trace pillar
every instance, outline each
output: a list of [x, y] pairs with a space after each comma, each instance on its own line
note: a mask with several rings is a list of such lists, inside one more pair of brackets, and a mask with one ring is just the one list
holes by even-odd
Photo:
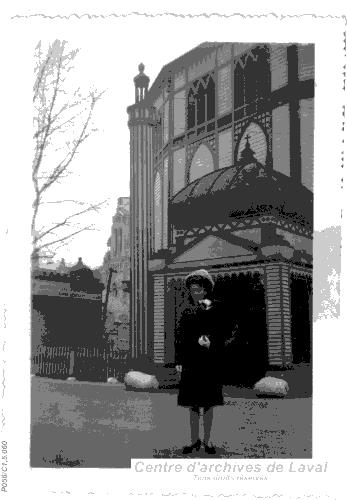
[[140, 74], [134, 79], [136, 90], [136, 103], [127, 108], [129, 119], [128, 124], [130, 131], [130, 280], [131, 284], [130, 297], [130, 331], [131, 353], [133, 358], [145, 358], [148, 354], [148, 263], [150, 247], [150, 225], [153, 176], [152, 141], [152, 132], [154, 123], [154, 116], [153, 109], [147, 101], [147, 91], [149, 79], [143, 72], [145, 66], [139, 65]]
[[272, 261], [265, 264], [265, 289], [266, 311], [268, 338], [268, 345], [269, 365], [273, 367], [279, 367], [283, 368], [291, 366], [292, 362], [291, 323], [290, 286], [290, 267], [289, 263]]

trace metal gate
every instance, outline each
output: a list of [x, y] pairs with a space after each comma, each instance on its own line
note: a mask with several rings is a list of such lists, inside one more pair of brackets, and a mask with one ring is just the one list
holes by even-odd
[[88, 347], [84, 346], [75, 347], [67, 346], [40, 346], [33, 355], [32, 364], [32, 373], [40, 376], [52, 378], [65, 379], [70, 376], [74, 377], [78, 380], [83, 381], [106, 382], [109, 377], [113, 377], [122, 380], [127, 369], [127, 364], [129, 357], [128, 351], [116, 351], [109, 348]]

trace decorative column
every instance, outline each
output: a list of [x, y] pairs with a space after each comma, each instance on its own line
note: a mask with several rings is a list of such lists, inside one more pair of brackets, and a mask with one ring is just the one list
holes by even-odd
[[152, 131], [155, 120], [153, 108], [147, 101], [149, 77], [144, 74], [144, 64], [139, 64], [139, 74], [134, 78], [135, 90], [135, 104], [127, 108], [129, 119], [128, 124], [130, 131], [130, 280], [131, 284], [130, 307], [130, 333], [132, 357], [136, 358], [147, 357], [148, 351], [148, 264], [150, 245], [150, 222], [153, 178]]
[[276, 244], [263, 246], [261, 249], [262, 254], [266, 257], [265, 270], [265, 294], [268, 342], [268, 357], [269, 365], [273, 367], [286, 368], [292, 365], [291, 317], [290, 286], [290, 263], [288, 262], [293, 256], [294, 249], [290, 245]]

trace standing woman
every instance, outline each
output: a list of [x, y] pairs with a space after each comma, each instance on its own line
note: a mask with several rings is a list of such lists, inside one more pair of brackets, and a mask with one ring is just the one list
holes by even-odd
[[206, 270], [202, 269], [189, 274], [186, 278], [186, 285], [189, 292], [189, 302], [182, 314], [176, 336], [176, 354], [175, 359], [176, 369], [181, 375], [177, 402], [179, 406], [188, 407], [190, 414], [191, 444], [183, 447], [183, 454], [191, 453], [194, 449], [198, 451], [202, 444], [199, 438], [199, 413], [201, 408], [203, 413], [204, 435], [203, 444], [206, 453], [215, 454], [215, 448], [210, 442], [210, 436], [213, 418], [213, 407], [224, 404], [222, 389], [221, 364], [224, 342], [221, 308], [217, 301], [212, 301], [213, 279]]

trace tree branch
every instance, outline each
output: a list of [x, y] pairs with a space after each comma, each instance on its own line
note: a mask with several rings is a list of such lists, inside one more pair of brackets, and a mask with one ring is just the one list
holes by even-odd
[[105, 201], [99, 203], [99, 204], [89, 206], [85, 209], [76, 213], [72, 214], [68, 216], [62, 221], [58, 223], [57, 223], [45, 231], [40, 233], [39, 235], [34, 237], [34, 243], [36, 243], [40, 240], [54, 231], [60, 227], [67, 226], [70, 220], [81, 215], [91, 211], [93, 210], [97, 211], [107, 200], [103, 200]]
[[37, 247], [37, 250], [40, 251], [45, 248], [50, 247], [57, 243], [59, 243], [66, 240], [71, 238], [76, 235], [84, 231], [90, 230], [94, 230], [94, 228], [91, 224], [90, 226], [87, 226], [68, 235], [64, 237], [59, 238], [55, 240], [44, 244]]
[[[33, 212], [31, 225], [35, 258], [39, 257], [39, 253], [61, 242], [65, 242], [83, 231], [93, 229], [92, 224], [77, 230], [68, 235], [59, 236], [60, 231], [71, 226], [71, 221], [93, 210], [97, 211], [107, 200], [96, 204], [89, 204], [76, 200], [43, 201], [43, 194], [47, 194], [48, 189], [72, 173], [70, 167], [80, 147], [94, 129], [90, 128], [92, 117], [96, 103], [104, 93], [92, 89], [86, 96], [82, 94], [79, 86], [71, 93], [66, 91], [65, 83], [69, 73], [73, 68], [72, 62], [77, 55], [78, 49], [65, 53], [66, 42], [57, 40], [49, 46], [46, 56], [42, 59], [42, 46], [40, 42], [36, 48], [36, 76], [33, 88], [33, 101], [36, 114], [34, 118], [35, 130], [33, 136], [35, 143], [35, 148], [32, 169], [32, 177], [34, 189]], [[62, 204], [68, 202], [80, 205], [83, 209], [64, 217], [61, 221], [46, 225], [37, 230], [36, 225], [41, 209], [49, 204]], [[60, 159], [52, 167], [44, 168], [43, 164], [60, 154], [65, 150]], [[64, 134], [73, 134], [76, 129], [75, 138], [69, 141], [65, 140], [64, 146], [61, 145], [65, 138]], [[54, 236], [53, 240], [46, 243], [45, 238]]]

